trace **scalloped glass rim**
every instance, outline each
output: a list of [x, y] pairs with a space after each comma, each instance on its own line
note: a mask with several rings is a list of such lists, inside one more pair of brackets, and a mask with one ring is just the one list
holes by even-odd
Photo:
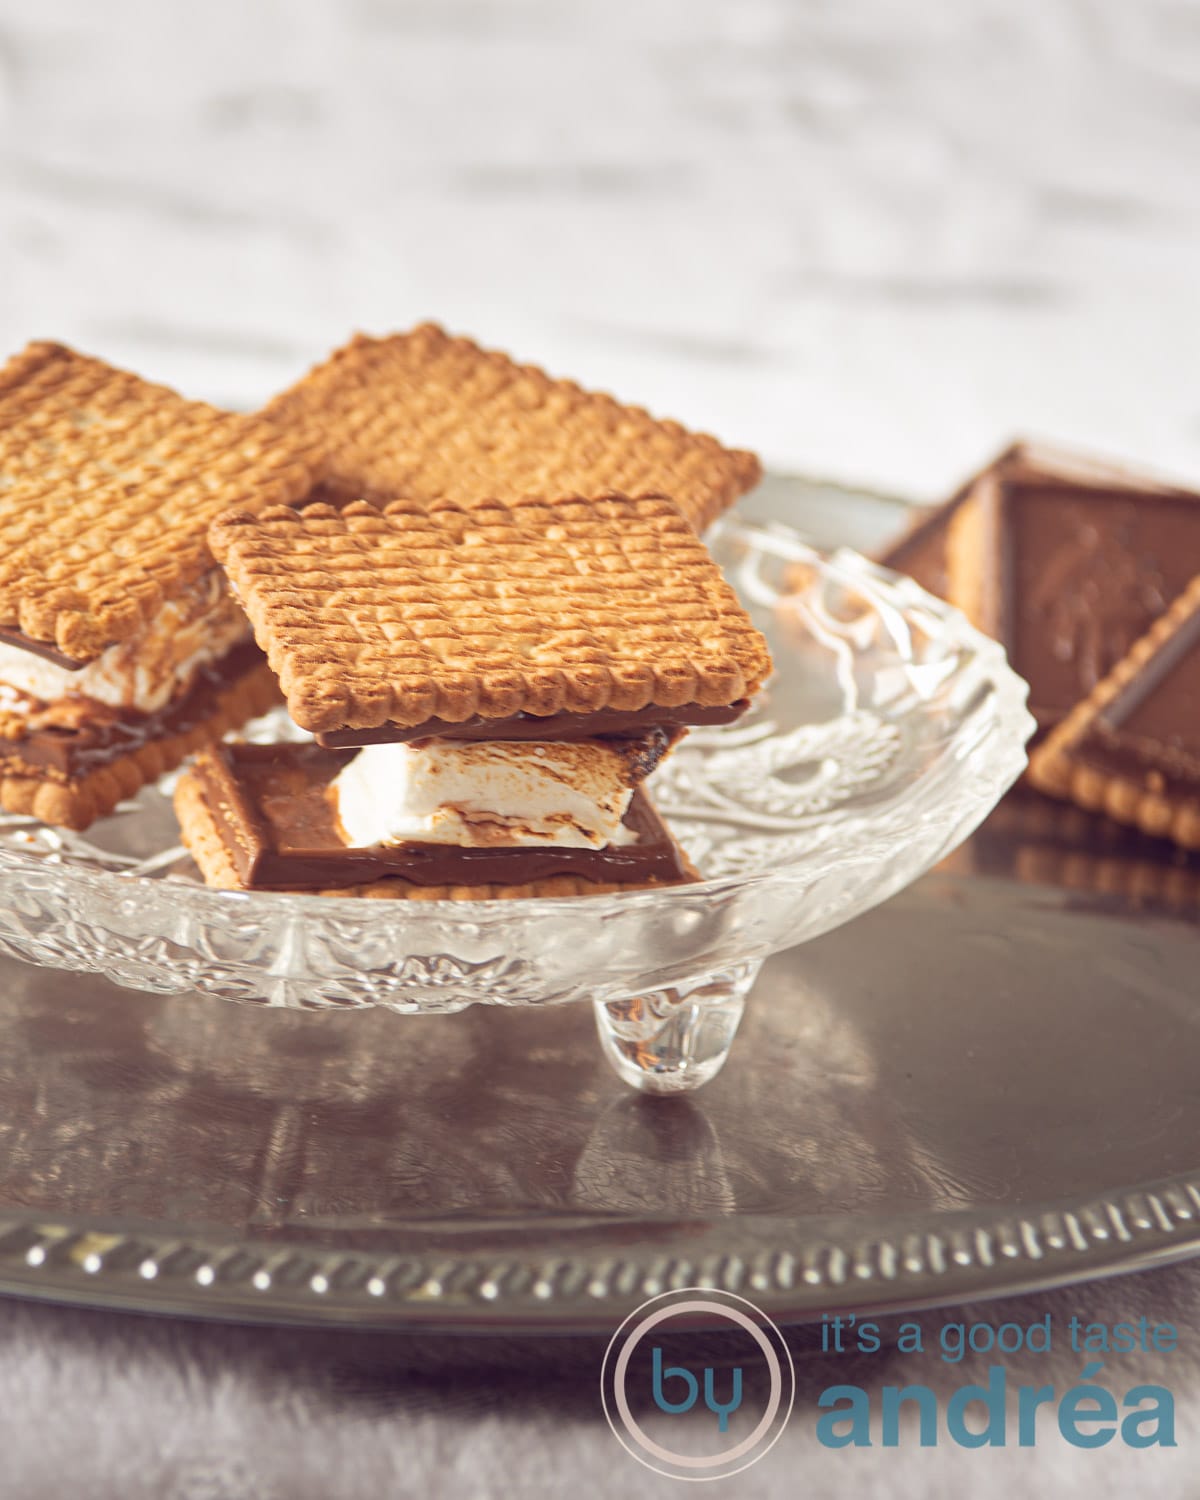
[[[1033, 723], [1025, 707], [1026, 685], [1008, 666], [1003, 649], [971, 626], [962, 614], [901, 577], [846, 549], [821, 554], [786, 526], [727, 518], [709, 533], [714, 552], [772, 643], [780, 669], [755, 713], [730, 730], [694, 733], [655, 778], [656, 798], [687, 848], [691, 813], [670, 777], [695, 780], [707, 757], [760, 754], [779, 740], [778, 709], [812, 637], [825, 637], [848, 702], [861, 692], [852, 675], [869, 659], [886, 706], [900, 685], [911, 701], [891, 721], [889, 733], [922, 738], [921, 764], [901, 778], [865, 783], [829, 807], [750, 817], [764, 851], [761, 865], [711, 874], [699, 884], [639, 892], [497, 901], [380, 901], [286, 893], [216, 891], [179, 877], [162, 857], [158, 877], [101, 867], [104, 857], [14, 848], [21, 830], [0, 838], [0, 895], [20, 912], [22, 886], [38, 885], [64, 930], [9, 942], [0, 923], [0, 948], [53, 966], [102, 970], [122, 984], [155, 989], [216, 988], [223, 964], [263, 971], [265, 991], [229, 996], [285, 1004], [395, 1004], [396, 962], [379, 968], [380, 994], [370, 996], [370, 967], [359, 972], [354, 996], [323, 1002], [316, 993], [331, 973], [312, 972], [314, 995], [303, 995], [307, 947], [315, 928], [333, 932], [342, 975], [346, 944], [359, 941], [377, 957], [389, 939], [403, 968], [405, 946], [424, 934], [450, 956], [462, 942], [472, 955], [450, 969], [464, 982], [479, 968], [476, 945], [490, 933], [504, 937], [504, 954], [525, 965], [525, 981], [508, 991], [485, 984], [458, 1002], [531, 1003], [628, 993], [632, 983], [656, 984], [766, 954], [810, 938], [887, 898], [926, 870], [973, 830], [1022, 770]], [[107, 963], [102, 941], [83, 941], [76, 921], [83, 909], [91, 935], [110, 925], [115, 934], [165, 942], [181, 958], [195, 947], [199, 968], [184, 963], [178, 984], [170, 976], [168, 955], [149, 953], [143, 973], [137, 952], [116, 952]], [[613, 940], [588, 956], [610, 974], [585, 981], [558, 950], [538, 994], [539, 949], [553, 949], [600, 924]], [[224, 959], [210, 935], [249, 916], [278, 931], [281, 942], [267, 953]], [[856, 874], [844, 895], [797, 925], [785, 908], [833, 874]], [[778, 892], [770, 920], [749, 919], [746, 899]], [[720, 952], [694, 929], [708, 915], [721, 931]], [[429, 982], [428, 960], [402, 979], [407, 991]], [[738, 822], [738, 805], [727, 798], [717, 820]], [[916, 831], [910, 859], [897, 858], [898, 842]], [[701, 830], [714, 809], [706, 803], [696, 816]], [[401, 1008], [424, 1008], [407, 995]], [[118, 816], [138, 816], [136, 803]]]

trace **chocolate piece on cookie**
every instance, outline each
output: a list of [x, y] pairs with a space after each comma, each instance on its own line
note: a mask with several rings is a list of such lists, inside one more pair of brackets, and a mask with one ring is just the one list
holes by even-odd
[[948, 598], [1006, 647], [1013, 667], [1030, 683], [1030, 707], [1043, 731], [1052, 728], [1093, 689], [1189, 583], [1200, 559], [1200, 494], [1110, 465], [1020, 443], [1008, 450], [951, 502], [944, 518]]
[[1192, 849], [1200, 849], [1200, 581], [1199, 577], [1035, 752], [1030, 765], [1030, 780], [1040, 789]]
[[615, 489], [632, 494], [663, 492], [672, 495], [691, 524], [700, 531], [761, 478], [761, 466], [753, 453], [725, 448], [716, 440], [579, 386], [426, 323], [408, 333], [379, 338], [358, 336], [270, 403], [265, 412], [289, 430], [305, 432], [330, 455], [326, 499], [339, 492], [354, 497], [393, 493], [424, 503], [440, 498], [468, 502], [483, 494], [510, 501], [526, 495], [594, 494]]

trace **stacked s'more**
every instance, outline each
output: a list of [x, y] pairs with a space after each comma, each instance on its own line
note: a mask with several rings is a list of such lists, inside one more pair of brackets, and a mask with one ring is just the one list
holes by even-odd
[[755, 459], [428, 327], [388, 340], [356, 339], [267, 409], [273, 421], [325, 449], [326, 479], [304, 505], [233, 510], [213, 523], [208, 536], [308, 743], [215, 746], [202, 751], [175, 793], [182, 834], [210, 885], [410, 899], [462, 899], [584, 893], [685, 883], [696, 878], [653, 806], [644, 783], [689, 726], [731, 723], [744, 711], [770, 671], [769, 652], [696, 532], [756, 479]]
[[208, 523], [232, 504], [253, 508], [301, 500], [319, 476], [318, 450], [299, 428], [285, 429], [265, 418], [229, 414], [52, 343], [34, 343], [0, 367], [0, 806], [75, 830], [86, 827], [209, 738], [218, 737], [278, 700], [276, 683], [205, 542]]

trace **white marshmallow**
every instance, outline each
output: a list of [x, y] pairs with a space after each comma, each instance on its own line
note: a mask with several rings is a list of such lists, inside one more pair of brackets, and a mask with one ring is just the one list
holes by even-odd
[[[157, 713], [184, 689], [198, 669], [219, 659], [249, 635], [249, 626], [241, 609], [211, 575], [180, 599], [167, 601], [152, 621], [130, 640], [113, 645], [80, 670], [70, 670], [22, 648], [0, 643], [0, 686], [48, 704], [71, 698], [86, 697], [116, 708], [132, 708], [143, 713]], [[1, 695], [10, 711], [19, 710], [7, 694]]]
[[629, 757], [605, 742], [478, 742], [435, 739], [419, 745], [383, 744], [364, 747], [331, 784], [342, 831], [349, 846], [366, 847], [412, 841], [473, 847], [550, 846], [593, 848], [632, 841], [637, 837], [621, 825], [633, 792]]

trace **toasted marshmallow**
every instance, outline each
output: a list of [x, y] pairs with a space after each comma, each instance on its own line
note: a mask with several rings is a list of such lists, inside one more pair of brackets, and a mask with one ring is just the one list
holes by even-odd
[[20, 647], [0, 643], [0, 699], [9, 712], [17, 711], [15, 696], [50, 704], [66, 699], [88, 698], [115, 708], [130, 708], [146, 714], [158, 712], [188, 687], [197, 670], [218, 660], [250, 634], [249, 625], [242, 610], [225, 589], [218, 574], [212, 572], [184, 595], [166, 602], [151, 622], [130, 640], [116, 644], [79, 670], [70, 670]]
[[330, 786], [344, 840], [352, 847], [367, 847], [413, 841], [470, 847], [555, 846], [596, 849], [635, 838], [622, 824], [635, 786], [662, 755], [663, 745], [650, 750], [640, 743], [588, 740], [569, 742], [514, 742], [432, 739], [413, 744], [378, 744], [361, 749]]

